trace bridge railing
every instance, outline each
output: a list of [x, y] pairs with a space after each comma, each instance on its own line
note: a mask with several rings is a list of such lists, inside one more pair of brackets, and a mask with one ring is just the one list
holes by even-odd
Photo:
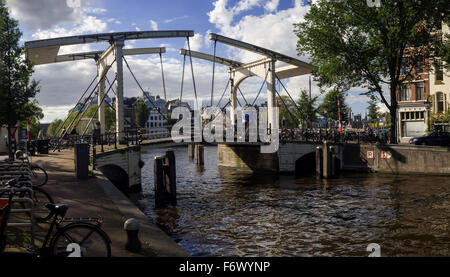
[[347, 131], [340, 133], [334, 130], [312, 129], [308, 130], [294, 129], [280, 129], [280, 140], [282, 143], [291, 142], [321, 142], [326, 140], [337, 143], [357, 144], [366, 143], [389, 143], [389, 133], [381, 131], [376, 132], [368, 131]]
[[103, 134], [95, 135], [94, 134], [81, 136], [82, 135], [68, 135], [63, 138], [50, 138], [50, 149], [56, 150], [69, 149], [74, 147], [78, 143], [87, 143], [93, 147], [100, 146], [100, 151], [104, 152], [106, 146], [110, 147], [112, 146], [117, 150], [119, 143], [127, 146], [134, 145], [139, 145], [143, 142], [147, 140], [151, 140], [155, 139], [168, 137], [170, 136], [170, 132], [149, 133], [136, 129], [132, 130], [129, 130], [119, 133], [123, 135], [123, 140], [119, 142], [118, 137], [119, 132], [107, 132]]

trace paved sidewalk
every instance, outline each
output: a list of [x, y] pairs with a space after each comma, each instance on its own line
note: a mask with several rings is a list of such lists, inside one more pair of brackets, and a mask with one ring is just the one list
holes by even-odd
[[[110, 183], [100, 172], [96, 172], [97, 177], [93, 177], [86, 180], [77, 180], [74, 171], [74, 165], [73, 150], [66, 150], [59, 152], [52, 152], [48, 155], [43, 155], [32, 157], [32, 162], [42, 165], [46, 170], [49, 176], [49, 181], [43, 188], [53, 197], [55, 202], [63, 202], [69, 204], [69, 209], [67, 217], [93, 217], [102, 216], [104, 223], [103, 228], [110, 237], [112, 241], [112, 255], [116, 257], [144, 257], [167, 256], [188, 256], [188, 254], [183, 250], [157, 227], [133, 204]], [[126, 233], [123, 229], [123, 225], [126, 219], [131, 217], [137, 218], [141, 224], [141, 230], [140, 235], [143, 246], [141, 253], [136, 254], [125, 250], [126, 239]], [[46, 230], [46, 224], [37, 228], [39, 232], [36, 237], [38, 241]]]

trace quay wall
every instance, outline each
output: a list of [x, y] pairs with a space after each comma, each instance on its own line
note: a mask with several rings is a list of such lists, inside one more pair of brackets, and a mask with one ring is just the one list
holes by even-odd
[[423, 146], [395, 145], [349, 145], [342, 145], [342, 166], [344, 170], [366, 170], [374, 172], [378, 172], [398, 174], [406, 173], [425, 174], [437, 174], [450, 175], [450, 148], [429, 147]]

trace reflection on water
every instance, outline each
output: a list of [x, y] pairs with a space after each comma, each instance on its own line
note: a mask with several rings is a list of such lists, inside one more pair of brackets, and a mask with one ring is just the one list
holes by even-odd
[[321, 180], [314, 177], [296, 178], [292, 176], [273, 177], [260, 175], [251, 175], [242, 171], [217, 168], [217, 147], [205, 147], [205, 167], [199, 170], [193, 161], [189, 161], [186, 147], [174, 148], [177, 159], [177, 178], [178, 206], [154, 210], [153, 177], [153, 157], [164, 154], [165, 149], [150, 149], [142, 155], [146, 163], [143, 172], [144, 199], [139, 202], [147, 215], [163, 226], [176, 241], [193, 256], [367, 256], [366, 247], [371, 243], [380, 243], [382, 256], [450, 256], [450, 177], [402, 176], [367, 174], [345, 175], [333, 180]]

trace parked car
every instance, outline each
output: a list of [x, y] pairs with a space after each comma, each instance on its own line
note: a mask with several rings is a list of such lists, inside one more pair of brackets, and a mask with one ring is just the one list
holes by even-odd
[[413, 138], [408, 142], [411, 144], [417, 145], [438, 146], [450, 146], [450, 133], [446, 132], [434, 132], [422, 137]]

